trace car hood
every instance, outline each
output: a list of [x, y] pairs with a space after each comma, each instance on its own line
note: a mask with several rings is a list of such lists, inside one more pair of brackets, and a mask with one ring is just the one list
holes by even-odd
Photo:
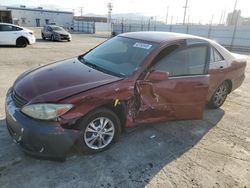
[[15, 82], [13, 88], [16, 94], [26, 100], [30, 103], [45, 102], [56, 102], [60, 100], [78, 93], [94, 88], [117, 81], [122, 79], [122, 78], [110, 75], [99, 71], [89, 67], [81, 62], [76, 58], [73, 58], [59, 62], [58, 62], [34, 69], [26, 72], [19, 76]]
[[66, 31], [54, 31], [52, 32], [65, 35], [69, 35], [70, 34]]

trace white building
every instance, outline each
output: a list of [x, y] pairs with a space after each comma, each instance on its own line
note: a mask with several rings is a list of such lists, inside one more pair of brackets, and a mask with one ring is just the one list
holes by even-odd
[[7, 6], [5, 7], [0, 7], [0, 22], [11, 22], [17, 25], [23, 26], [26, 27], [41, 27], [45, 25], [50, 23], [54, 23], [57, 25], [66, 27], [70, 27], [73, 21], [73, 12], [64, 11], [50, 10], [46, 10], [41, 7], [35, 8], [26, 8], [25, 6], [15, 7], [11, 7]]

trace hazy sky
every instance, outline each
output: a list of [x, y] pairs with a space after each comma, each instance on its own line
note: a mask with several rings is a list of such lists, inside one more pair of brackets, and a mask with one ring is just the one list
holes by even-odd
[[[71, 11], [74, 9], [76, 14], [80, 14], [79, 7], [83, 7], [83, 13], [107, 14], [107, 3], [111, 1], [114, 7], [113, 10], [113, 14], [120, 13], [140, 13], [149, 16], [155, 16], [159, 20], [166, 20], [167, 7], [169, 7], [168, 22], [170, 22], [172, 16], [174, 24], [178, 19], [178, 22], [182, 22], [183, 18], [184, 10], [183, 8], [185, 4], [186, 0], [120, 0], [51, 0], [47, 1], [43, 0], [0, 0], [0, 5], [18, 5], [22, 4], [28, 6], [34, 7], [41, 6], [45, 8], [52, 9], [59, 9]], [[210, 22], [213, 15], [213, 22], [218, 24], [224, 11], [227, 16], [227, 13], [232, 11], [234, 6], [235, 0], [188, 0], [187, 19], [191, 22], [197, 22], [206, 23]], [[242, 10], [242, 15], [250, 18], [250, 0], [238, 0], [237, 6], [236, 8]]]

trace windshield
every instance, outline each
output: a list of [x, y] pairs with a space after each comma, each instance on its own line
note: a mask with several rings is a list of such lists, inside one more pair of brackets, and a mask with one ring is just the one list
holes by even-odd
[[112, 74], [123, 76], [128, 76], [134, 73], [145, 59], [155, 47], [154, 43], [147, 42], [143, 42], [139, 40], [121, 37], [115, 37], [105, 42], [88, 53], [84, 56], [79, 56], [79, 60], [94, 68], [108, 72]]
[[65, 30], [63, 28], [59, 27], [52, 27], [52, 30], [55, 31], [60, 31]]

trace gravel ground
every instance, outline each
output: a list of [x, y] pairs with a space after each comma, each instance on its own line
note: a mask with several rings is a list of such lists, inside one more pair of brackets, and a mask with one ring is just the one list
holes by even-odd
[[[222, 108], [215, 110], [205, 109], [203, 120], [170, 122], [161, 124], [140, 127], [128, 130], [122, 137], [120, 141], [109, 150], [95, 155], [81, 155], [76, 152], [72, 152], [64, 163], [35, 159], [23, 154], [12, 141], [5, 127], [4, 98], [7, 90], [20, 73], [32, 67], [75, 56], [84, 52], [106, 39], [100, 36], [77, 34], [73, 34], [73, 42], [57, 42], [43, 41], [38, 37], [37, 43], [24, 49], [12, 47], [0, 47], [0, 187], [7, 187], [92, 187], [164, 187], [250, 187], [250, 95], [250, 68], [247, 66], [245, 82], [240, 88], [230, 94]], [[38, 36], [39, 31], [35, 31]]]

